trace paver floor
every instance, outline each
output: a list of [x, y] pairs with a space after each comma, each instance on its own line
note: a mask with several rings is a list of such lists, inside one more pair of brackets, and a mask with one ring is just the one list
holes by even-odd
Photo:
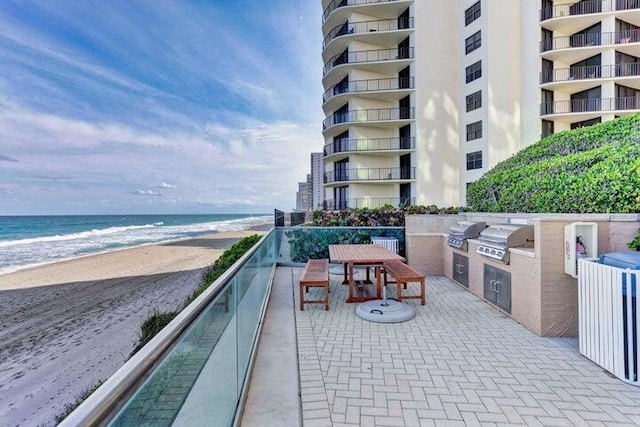
[[[303, 426], [496, 426], [519, 425], [542, 426], [640, 426], [640, 389], [612, 377], [600, 367], [580, 354], [577, 339], [539, 337], [455, 283], [444, 277], [427, 277], [427, 304], [421, 307], [418, 301], [409, 301], [418, 314], [409, 322], [394, 324], [373, 323], [358, 318], [354, 312], [355, 304], [345, 304], [347, 290], [338, 274], [331, 274], [330, 310], [326, 312], [321, 305], [308, 305], [304, 311], [295, 310], [299, 360]], [[301, 269], [292, 269], [291, 280], [294, 286]], [[293, 288], [296, 308], [298, 299], [296, 284]]]

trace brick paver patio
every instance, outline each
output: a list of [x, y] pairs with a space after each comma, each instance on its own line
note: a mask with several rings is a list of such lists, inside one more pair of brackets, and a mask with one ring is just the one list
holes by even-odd
[[[418, 301], [407, 302], [417, 310], [416, 318], [408, 322], [396, 324], [373, 323], [358, 318], [354, 312], [355, 305], [345, 303], [348, 288], [340, 284], [341, 276], [331, 274], [330, 311], [325, 311], [321, 305], [310, 306], [303, 311], [295, 310], [300, 376], [303, 426], [496, 426], [519, 425], [544, 426], [640, 426], [640, 388], [628, 385], [610, 375], [597, 365], [580, 355], [576, 338], [541, 338], [445, 277], [427, 277], [427, 306], [420, 306]], [[290, 277], [294, 285], [301, 270], [293, 268]], [[296, 300], [297, 307], [297, 286], [293, 286]]]

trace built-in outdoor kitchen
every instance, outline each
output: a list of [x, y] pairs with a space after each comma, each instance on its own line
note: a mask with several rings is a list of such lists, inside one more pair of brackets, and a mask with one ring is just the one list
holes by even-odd
[[[626, 244], [633, 239], [639, 226], [639, 215], [616, 215], [498, 214], [463, 213], [456, 215], [407, 215], [405, 224], [407, 256], [408, 263], [429, 275], [444, 275], [541, 336], [578, 336], [578, 294], [577, 279], [565, 272], [565, 225], [588, 221], [597, 224], [597, 251], [601, 253], [626, 250]], [[429, 295], [427, 282], [427, 301]]]

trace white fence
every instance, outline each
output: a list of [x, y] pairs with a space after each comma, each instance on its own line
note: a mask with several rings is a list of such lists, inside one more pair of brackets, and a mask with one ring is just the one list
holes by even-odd
[[640, 387], [640, 376], [638, 372], [640, 365], [640, 355], [638, 351], [638, 327], [640, 323], [640, 311], [637, 297], [640, 285], [640, 270], [629, 270], [601, 264], [592, 259], [580, 259], [578, 269], [579, 303], [579, 346], [582, 354], [624, 381]]
[[376, 244], [384, 247], [390, 251], [396, 253], [398, 253], [398, 239], [394, 238], [384, 237], [371, 237], [372, 244]]

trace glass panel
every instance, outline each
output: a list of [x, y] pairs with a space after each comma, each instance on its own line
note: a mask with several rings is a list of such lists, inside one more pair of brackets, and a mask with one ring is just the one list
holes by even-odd
[[[206, 406], [209, 416], [221, 421], [221, 425], [229, 425], [235, 411], [238, 392], [236, 376], [228, 374], [228, 367], [235, 365], [235, 328], [228, 328], [229, 323], [233, 324], [234, 314], [234, 304], [229, 301], [233, 292], [227, 292], [228, 286], [191, 325], [174, 347], [113, 420], [108, 425], [113, 426], [172, 425], [174, 418], [188, 421], [187, 425], [206, 425], [211, 418], [200, 419], [190, 394], [193, 387], [198, 386], [197, 391], [207, 386], [206, 397], [210, 403]], [[212, 358], [216, 363], [211, 362]]]

